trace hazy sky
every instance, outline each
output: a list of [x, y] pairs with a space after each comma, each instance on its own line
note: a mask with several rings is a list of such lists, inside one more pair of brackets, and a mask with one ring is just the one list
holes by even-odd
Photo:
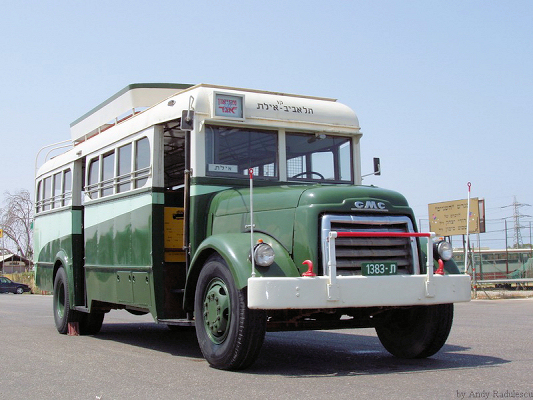
[[[33, 191], [34, 157], [41, 146], [70, 138], [70, 123], [131, 82], [208, 83], [337, 98], [357, 112], [363, 132], [362, 149], [363, 172], [372, 172], [372, 157], [381, 156], [382, 176], [366, 178], [364, 182], [400, 191], [408, 198], [419, 219], [427, 219], [427, 203], [467, 198], [467, 181], [472, 182], [472, 196], [486, 198], [488, 229], [500, 230], [501, 218], [512, 216], [511, 207], [514, 194], [520, 203], [533, 204], [532, 152], [533, 106], [533, 1], [285, 1], [80, 1], [0, 1], [0, 141], [2, 152], [1, 193], [26, 188]], [[533, 207], [521, 207], [520, 213], [533, 215]], [[529, 240], [529, 228], [521, 234]], [[521, 219], [528, 226], [530, 217]]]

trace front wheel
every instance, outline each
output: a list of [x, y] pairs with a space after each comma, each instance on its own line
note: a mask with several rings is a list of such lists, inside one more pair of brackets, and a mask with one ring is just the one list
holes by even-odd
[[447, 340], [453, 321], [453, 304], [437, 304], [439, 305], [421, 306], [416, 306], [403, 309], [394, 309], [387, 312], [383, 321], [376, 325], [376, 331], [380, 341], [388, 352], [397, 357], [410, 359], [413, 358], [425, 358], [431, 356], [440, 350]]
[[258, 356], [264, 339], [266, 327], [266, 312], [262, 310], [250, 310], [246, 303], [246, 290], [237, 290], [232, 275], [223, 259], [217, 255], [209, 258], [204, 265], [197, 282], [195, 297], [195, 317], [196, 333], [201, 350], [205, 358], [213, 367], [228, 370], [244, 369], [252, 364]]

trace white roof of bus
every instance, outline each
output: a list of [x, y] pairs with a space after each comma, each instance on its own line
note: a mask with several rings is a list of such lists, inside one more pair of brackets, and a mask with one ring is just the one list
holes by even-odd
[[194, 86], [187, 84], [170, 84], [142, 83], [129, 85], [90, 111], [71, 123], [71, 137], [74, 142], [79, 141], [85, 137], [90, 136], [96, 133], [98, 129], [123, 114], [139, 108], [147, 108], [152, 106], [173, 95], [182, 90]]
[[[219, 120], [214, 114], [214, 93], [231, 94], [245, 97], [244, 111], [247, 120], [267, 126], [286, 126], [292, 129], [299, 129], [305, 126], [309, 130], [320, 130], [361, 135], [358, 119], [353, 110], [331, 98], [307, 96], [203, 84], [198, 85], [157, 83], [142, 83], [129, 85], [75, 121], [71, 125], [71, 138], [75, 148], [50, 160], [38, 170], [37, 176], [79, 158], [79, 154], [85, 155], [101, 147], [120, 139], [122, 135], [142, 130], [152, 125], [179, 118], [182, 110], [187, 110], [193, 97], [193, 108], [197, 114], [212, 120]], [[108, 128], [113, 128], [99, 135], [100, 131]], [[126, 118], [120, 119], [129, 112]]]
[[217, 90], [229, 90], [233, 92], [240, 92], [261, 95], [280, 96], [312, 100], [331, 102], [336, 102], [336, 99], [298, 95], [264, 91], [202, 84], [194, 86], [187, 84], [155, 83], [139, 83], [129, 85], [81, 117], [71, 123], [71, 138], [76, 144], [83, 141], [98, 133], [100, 129], [109, 127], [113, 125], [128, 113], [130, 116], [135, 113], [155, 105], [170, 97], [188, 89], [191, 90], [202, 87]]

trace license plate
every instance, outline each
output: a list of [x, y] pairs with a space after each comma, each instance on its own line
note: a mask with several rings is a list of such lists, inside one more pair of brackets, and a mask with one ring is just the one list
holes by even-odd
[[362, 263], [362, 275], [367, 276], [393, 275], [397, 274], [397, 263], [385, 262], [381, 263], [377, 262], [375, 263]]

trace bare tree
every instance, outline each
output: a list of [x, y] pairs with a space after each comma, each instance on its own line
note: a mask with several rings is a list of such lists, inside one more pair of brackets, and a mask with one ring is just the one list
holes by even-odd
[[18, 191], [13, 194], [9, 192], [5, 192], [4, 208], [0, 209], [0, 225], [3, 230], [6, 250], [13, 254], [17, 254], [26, 258], [31, 259], [33, 255], [32, 226], [33, 216], [33, 203], [29, 191], [23, 189]]

